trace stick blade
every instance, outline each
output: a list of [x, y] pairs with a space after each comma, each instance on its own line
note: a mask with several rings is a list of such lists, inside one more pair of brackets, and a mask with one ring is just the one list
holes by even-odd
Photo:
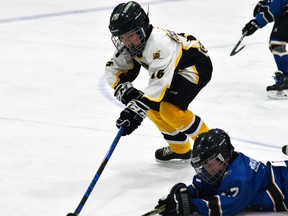
[[78, 216], [78, 214], [74, 213], [69, 213], [65, 216]]
[[237, 47], [236, 47], [231, 51], [230, 56], [233, 56], [242, 50], [245, 46], [244, 44], [242, 47], [237, 50], [236, 51]]
[[288, 155], [288, 145], [284, 145], [282, 148], [282, 150], [283, 154]]

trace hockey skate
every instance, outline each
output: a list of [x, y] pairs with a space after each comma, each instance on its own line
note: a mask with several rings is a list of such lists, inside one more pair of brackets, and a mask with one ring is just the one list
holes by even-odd
[[275, 74], [274, 78], [275, 80], [275, 84], [267, 87], [267, 89], [266, 87], [267, 93], [269, 98], [278, 99], [288, 99], [288, 73], [285, 73], [285, 74], [279, 71], [278, 70]]
[[172, 152], [169, 146], [168, 147], [164, 147], [160, 149], [157, 149], [155, 153], [155, 157], [157, 162], [162, 163], [190, 163], [191, 159], [191, 150], [184, 154], [180, 154]]

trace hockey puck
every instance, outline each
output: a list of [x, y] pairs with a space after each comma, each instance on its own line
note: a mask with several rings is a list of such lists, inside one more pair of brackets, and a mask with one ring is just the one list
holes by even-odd
[[283, 154], [288, 155], [288, 145], [284, 145], [282, 148], [282, 150]]

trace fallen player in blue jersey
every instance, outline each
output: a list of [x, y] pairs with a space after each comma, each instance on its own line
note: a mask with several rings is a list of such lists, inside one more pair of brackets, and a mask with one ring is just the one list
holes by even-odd
[[280, 211], [288, 211], [288, 161], [268, 162], [266, 165], [247, 156], [242, 153], [234, 151], [234, 148], [227, 133], [220, 129], [212, 129], [207, 132], [201, 134], [196, 138], [192, 152], [192, 158], [191, 163], [196, 172], [191, 185], [187, 186], [183, 183], [179, 183], [173, 186], [169, 194], [165, 197], [159, 200], [156, 209], [161, 209], [159, 215], [168, 216], [181, 215], [186, 216], [195, 213], [203, 215], [234, 215], [248, 208], [257, 211], [269, 211], [273, 212]]

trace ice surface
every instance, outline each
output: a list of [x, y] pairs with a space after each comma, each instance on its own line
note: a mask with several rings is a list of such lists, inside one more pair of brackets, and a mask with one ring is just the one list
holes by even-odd
[[[115, 121], [124, 107], [113, 98], [113, 93], [104, 78], [104, 66], [111, 57], [114, 49], [107, 26], [110, 14], [114, 6], [123, 1], [107, 0], [25, 0], [1, 0], [0, 15], [0, 184], [1, 216], [44, 216], [57, 215], [62, 216], [74, 211], [101, 163], [117, 132]], [[252, 17], [253, 8], [257, 1], [208, 0], [204, 1], [158, 0], [140, 1], [149, 12], [152, 24], [180, 32], [186, 32], [198, 37], [208, 49], [214, 65], [214, 72], [212, 80], [189, 107], [194, 113], [202, 117], [210, 128], [219, 127], [227, 131], [231, 137], [236, 149], [262, 161], [288, 159], [281, 152], [282, 145], [287, 144], [287, 134], [288, 110], [287, 101], [269, 100], [266, 95], [266, 86], [273, 83], [272, 75], [276, 68], [273, 58], [268, 49], [268, 42], [272, 24], [242, 40], [246, 47], [236, 55], [230, 58], [229, 54], [241, 35], [241, 29]], [[131, 216], [140, 215], [154, 208], [159, 198], [167, 194], [171, 187], [178, 182], [190, 183], [194, 172], [190, 166], [165, 166], [156, 163], [154, 157], [155, 150], [166, 145], [161, 135], [149, 120], [145, 119], [142, 125], [130, 136], [121, 138], [117, 147], [81, 213], [84, 216]], [[144, 69], [135, 83], [136, 87], [144, 88], [147, 83], [147, 74]]]

